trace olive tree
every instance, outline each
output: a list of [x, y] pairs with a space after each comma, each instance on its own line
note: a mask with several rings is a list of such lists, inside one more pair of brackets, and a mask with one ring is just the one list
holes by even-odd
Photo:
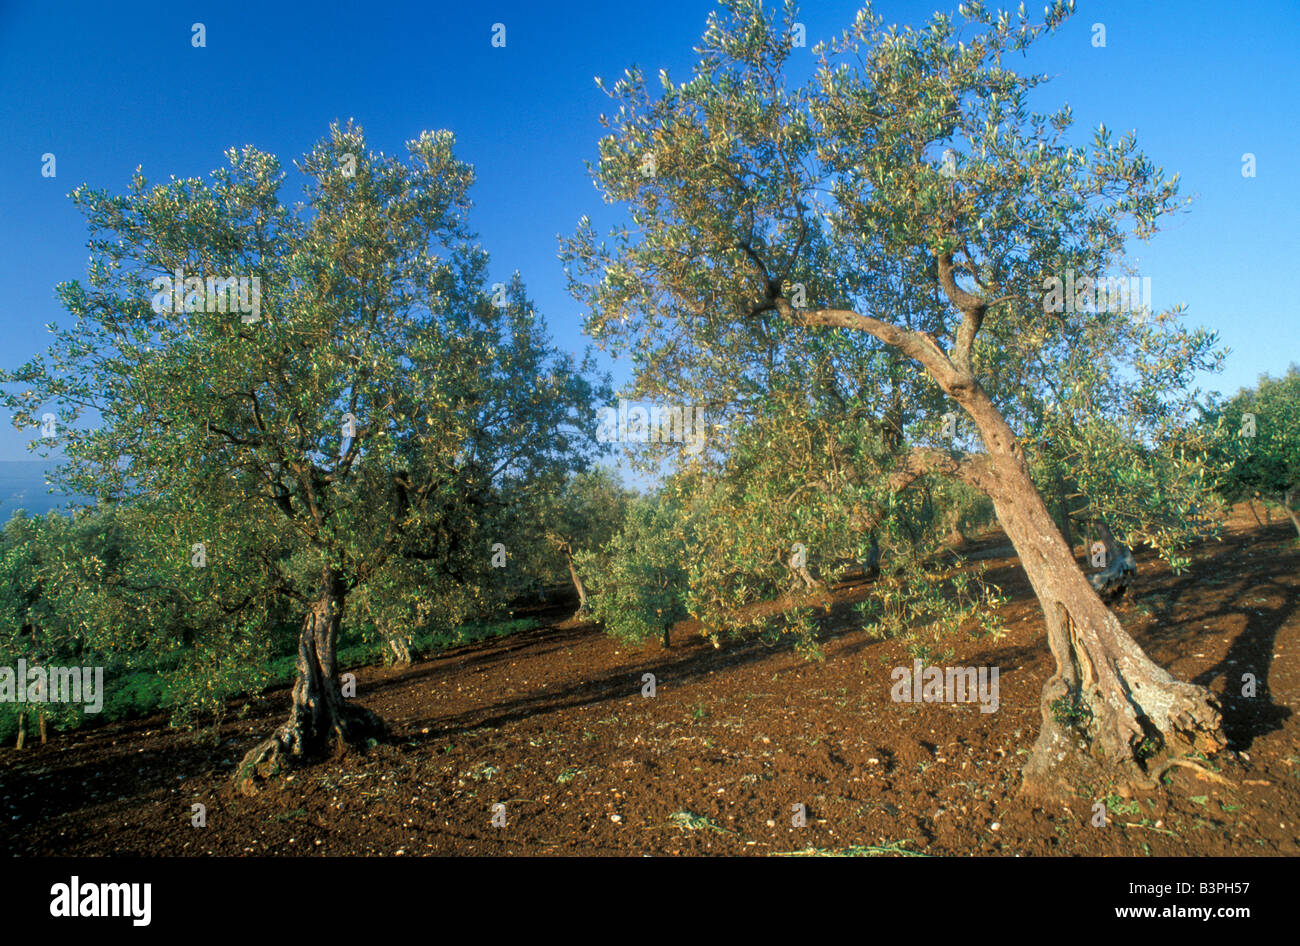
[[651, 496], [637, 497], [627, 504], [617, 532], [602, 547], [582, 550], [575, 557], [576, 567], [589, 577], [591, 588], [590, 613], [611, 635], [633, 644], [658, 636], [664, 648], [671, 647], [671, 626], [686, 616], [686, 576], [685, 551], [689, 544], [689, 516], [668, 491]]
[[304, 200], [290, 205], [280, 199], [285, 174], [275, 157], [251, 147], [227, 152], [228, 164], [205, 179], [176, 179], [150, 186], [138, 169], [126, 194], [81, 187], [72, 194], [91, 231], [88, 281], [58, 287], [72, 321], [56, 327], [50, 353], [2, 376], [16, 426], [30, 426], [44, 418], [57, 434], [38, 443], [66, 451], [63, 480], [73, 491], [111, 501], [137, 496], [164, 497], [154, 532], [172, 538], [172, 553], [207, 569], [237, 560], [260, 577], [241, 586], [210, 580], [207, 594], [238, 606], [268, 588], [297, 602], [302, 618], [289, 719], [242, 761], [236, 779], [246, 792], [288, 762], [365, 743], [385, 732], [377, 714], [343, 698], [335, 649], [348, 598], [397, 556], [436, 562], [455, 541], [441, 525], [488, 515], [502, 494], [578, 461], [590, 437], [578, 423], [590, 415], [590, 388], [574, 358], [553, 350], [519, 280], [490, 284], [486, 256], [466, 224], [473, 170], [455, 156], [450, 132], [426, 132], [408, 143], [405, 161], [370, 148], [360, 127], [337, 124], [296, 164], [304, 183]]
[[1289, 519], [1300, 536], [1300, 515], [1297, 510], [1300, 499], [1300, 367], [1293, 364], [1282, 378], [1261, 377], [1255, 388], [1242, 390], [1226, 401], [1207, 407], [1206, 422], [1213, 431], [1210, 455], [1218, 473], [1216, 486], [1226, 501], [1235, 502], [1257, 498], [1280, 509]]
[[[693, 76], [680, 83], [661, 70], [657, 95], [635, 67], [607, 90], [616, 103], [593, 175], [608, 201], [626, 205], [629, 216], [602, 240], [585, 218], [564, 248], [573, 289], [589, 305], [592, 336], [634, 344], [641, 360], [684, 397], [723, 401], [742, 367], [732, 355], [744, 338], [776, 339], [781, 358], [822, 333], [868, 336], [896, 353], [963, 418], [966, 434], [945, 445], [916, 444], [899, 454], [888, 479], [895, 491], [933, 473], [959, 478], [987, 494], [1040, 602], [1056, 667], [1041, 696], [1042, 730], [1025, 768], [1024, 790], [1052, 795], [1091, 758], [1119, 777], [1150, 783], [1148, 759], [1156, 749], [1216, 751], [1224, 745], [1219, 706], [1207, 689], [1176, 679], [1144, 654], [1086, 579], [1035, 484], [1026, 443], [1030, 403], [1048, 402], [1047, 384], [1068, 381], [1069, 353], [1102, 308], [1121, 323], [1147, 319], [1150, 309], [1128, 297], [1098, 306], [1097, 284], [1124, 263], [1127, 240], [1153, 236], [1162, 217], [1180, 207], [1176, 185], [1125, 137], [1098, 128], [1087, 148], [1066, 142], [1071, 112], [1032, 113], [1027, 99], [1046, 77], [1017, 73], [1006, 61], [1068, 17], [1068, 3], [1054, 3], [1041, 24], [967, 3], [960, 28], [953, 17], [937, 13], [923, 28], [887, 28], [868, 5], [835, 41], [816, 46], [814, 75], [801, 85], [787, 79], [795, 14], [792, 4], [776, 15], [751, 0], [735, 0], [709, 18]], [[1144, 354], [1122, 346], [1109, 353], [1103, 383]], [[1151, 325], [1172, 351], [1189, 339], [1167, 322]], [[899, 316], [925, 311], [926, 328]]]
[[569, 477], [561, 487], [541, 493], [529, 511], [531, 524], [539, 533], [539, 546], [547, 550], [552, 567], [538, 570], [545, 575], [559, 573], [566, 574], [578, 597], [579, 605], [575, 616], [585, 616], [588, 609], [588, 591], [577, 564], [578, 556], [585, 552], [595, 552], [611, 540], [623, 521], [633, 494], [624, 487], [614, 471], [606, 467], [594, 467]]

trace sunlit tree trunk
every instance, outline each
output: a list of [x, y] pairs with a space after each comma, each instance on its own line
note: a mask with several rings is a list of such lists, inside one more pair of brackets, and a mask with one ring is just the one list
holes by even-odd
[[[1111, 773], [1139, 784], [1150, 783], [1141, 762], [1162, 750], [1176, 752], [1186, 747], [1213, 754], [1226, 745], [1218, 703], [1205, 687], [1179, 681], [1149, 659], [1110, 611], [1085, 576], [1033, 480], [1021, 443], [972, 371], [971, 354], [987, 308], [985, 302], [957, 286], [951, 256], [938, 259], [938, 277], [944, 293], [963, 314], [953, 346], [947, 353], [930, 337], [848, 310], [796, 310], [778, 294], [769, 303], [792, 322], [864, 330], [901, 350], [921, 364], [974, 421], [987, 452], [958, 460], [941, 451], [921, 450], [894, 479], [895, 489], [931, 469], [958, 475], [987, 494], [1040, 603], [1056, 668], [1040, 694], [1041, 732], [1023, 772], [1022, 789], [1026, 794], [1053, 797], [1069, 795], [1080, 774], [1096, 775], [1088, 760], [1103, 762]], [[1080, 743], [1091, 751], [1078, 753]]]
[[978, 388], [958, 399], [976, 422], [988, 451], [987, 464], [977, 469], [976, 482], [989, 496], [1042, 607], [1047, 626], [1048, 643], [1056, 663], [1055, 673], [1046, 681], [1039, 701], [1043, 727], [1023, 772], [1025, 793], [1055, 796], [1068, 792], [1067, 768], [1078, 760], [1077, 743], [1084, 741], [1093, 755], [1129, 773], [1136, 783], [1146, 780], [1140, 761], [1163, 748], [1173, 749], [1179, 739], [1185, 747], [1213, 753], [1224, 747], [1218, 702], [1205, 688], [1177, 680], [1149, 659], [1103, 602], [1084, 575], [1033, 482], [1020, 443], [987, 396]]
[[588, 604], [587, 592], [575, 565], [572, 553], [566, 551], [566, 560], [570, 576], [579, 598], [579, 606], [573, 617], [577, 617], [587, 614]]
[[1300, 535], [1300, 520], [1293, 505], [1296, 493], [1293, 489], [1283, 494], [1281, 498], [1282, 507], [1296, 529], [1298, 535]]
[[393, 654], [394, 663], [399, 666], [409, 666], [412, 662], [412, 655], [410, 647], [411, 642], [408, 635], [391, 632], [385, 635], [389, 646]]

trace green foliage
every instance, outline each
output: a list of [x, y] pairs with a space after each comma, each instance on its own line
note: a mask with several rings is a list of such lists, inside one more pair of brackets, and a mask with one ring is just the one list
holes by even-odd
[[[104, 703], [97, 719], [114, 720], [165, 710], [176, 727], [215, 729], [224, 718], [230, 698], [292, 683], [296, 675], [296, 626], [282, 601], [271, 600], [272, 610], [250, 625], [254, 609], [235, 616], [207, 612], [203, 598], [186, 601], [186, 580], [201, 581], [187, 561], [169, 568], [151, 539], [140, 531], [142, 519], [129, 508], [83, 511], [71, 517], [51, 513], [37, 520], [17, 513], [0, 533], [0, 664], [13, 667], [21, 657], [30, 665], [105, 667]], [[537, 626], [532, 619], [473, 621], [431, 619], [411, 634], [411, 652], [425, 654], [476, 641], [523, 632]], [[53, 732], [77, 727], [90, 718], [79, 704], [34, 704], [0, 703], [0, 743], [13, 741], [20, 712], [27, 710], [29, 736], [36, 731], [36, 713], [42, 710]], [[337, 654], [342, 668], [373, 664], [389, 655], [383, 640], [361, 627], [346, 627]], [[284, 634], [268, 633], [276, 620], [283, 622]]]
[[1155, 756], [1162, 746], [1162, 742], [1160, 739], [1151, 737], [1143, 737], [1134, 748], [1134, 752], [1135, 758], [1139, 761], [1144, 761]]
[[996, 524], [996, 517], [991, 500], [984, 494], [963, 481], [941, 477], [928, 477], [920, 485], [924, 497], [922, 507], [916, 511], [918, 524], [953, 544], [974, 536]]
[[1053, 716], [1057, 723], [1077, 730], [1082, 733], [1087, 731], [1092, 722], [1092, 713], [1086, 703], [1074, 696], [1058, 698], [1050, 704]]
[[[772, 627], [794, 635], [799, 650], [816, 657], [818, 625], [803, 599], [809, 578], [824, 585], [843, 578], [851, 569], [884, 570], [861, 614], [876, 633], [950, 633], [994, 599], [991, 589], [978, 588], [978, 575], [959, 574], [948, 580], [951, 564], [942, 560], [941, 549], [959, 519], [987, 518], [989, 506], [964, 485], [927, 477], [901, 493], [892, 490], [906, 443], [883, 422], [865, 415], [859, 424], [846, 424], [843, 410], [833, 403], [809, 410], [808, 398], [779, 389], [771, 393], [751, 423], [732, 426], [724, 460], [712, 468], [705, 464], [687, 466], [670, 483], [692, 510], [694, 526], [688, 569], [688, 609], [711, 632], [741, 633], [745, 628]], [[779, 608], [749, 607], [773, 599]], [[796, 557], [808, 568], [803, 575], [793, 563]]]
[[1219, 508], [1213, 492], [1213, 473], [1206, 459], [1207, 433], [1195, 419], [1205, 403], [1192, 381], [1197, 371], [1218, 371], [1224, 356], [1213, 334], [1177, 325], [1177, 312], [1145, 313], [1138, 317], [1098, 310], [1069, 329], [1071, 340], [1061, 376], [1047, 401], [1028, 406], [1026, 444], [1039, 488], [1078, 524], [1106, 523], [1123, 542], [1134, 547], [1143, 543], [1158, 551], [1176, 570], [1189, 561], [1178, 552], [1209, 535]]
[[672, 625], [686, 616], [686, 537], [689, 529], [683, 509], [666, 496], [638, 498], [630, 504], [619, 532], [601, 549], [578, 553], [578, 567], [590, 577], [592, 597], [590, 607], [593, 618], [601, 622], [609, 633], [632, 644], [663, 635]]
[[[238, 631], [218, 641], [204, 634], [225, 622], [209, 609], [185, 607], [193, 570], [161, 557], [139, 528], [138, 510], [107, 508], [63, 516], [53, 512], [38, 520], [15, 514], [0, 536], [0, 644], [9, 667], [24, 658], [29, 666], [103, 667], [106, 689], [102, 712], [107, 717], [161, 704], [163, 694], [177, 685], [178, 678], [193, 673], [196, 702], [223, 686], [213, 678], [212, 662], [225, 661], [225, 672], [239, 678], [234, 688], [243, 688], [245, 667], [239, 667], [228, 657], [240, 644]], [[83, 706], [48, 702], [39, 709], [57, 729], [81, 723]], [[6, 704], [0, 712], [0, 729], [11, 732], [21, 706]], [[181, 668], [178, 654], [193, 661], [193, 670]]]
[[907, 643], [909, 654], [928, 662], [944, 657], [950, 649], [949, 640], [969, 624], [972, 635], [999, 639], [1004, 631], [995, 609], [1006, 601], [994, 587], [982, 581], [982, 571], [977, 569], [969, 572], [951, 568], [943, 572], [926, 562], [913, 558], [899, 560], [879, 577], [873, 586], [871, 595], [856, 608], [868, 631], [879, 638], [899, 637]]
[[[0, 541], [0, 573], [4, 587], [0, 631], [7, 664], [24, 657], [30, 665], [103, 667], [106, 691], [100, 717], [108, 719], [169, 707], [175, 724], [191, 724], [202, 716], [219, 720], [226, 698], [259, 685], [270, 646], [265, 630], [275, 611], [252, 607], [227, 614], [201, 593], [203, 583], [213, 577], [173, 554], [176, 546], [148, 533], [149, 514], [140, 507], [104, 507], [64, 516], [52, 513], [37, 521], [18, 515], [7, 523]], [[82, 706], [51, 703], [42, 708], [57, 728], [82, 723]], [[10, 736], [20, 707], [7, 703], [0, 711], [0, 731]]]
[[[503, 604], [501, 589], [484, 575], [481, 561], [489, 543], [487, 534], [482, 534], [479, 541], [461, 543], [459, 561], [426, 561], [393, 556], [352, 596], [344, 622], [344, 633], [352, 632], [369, 645], [400, 641], [408, 650], [437, 627], [457, 627], [471, 618], [499, 611]], [[395, 655], [389, 647], [381, 647], [385, 660], [393, 659]]]
[[[1295, 510], [1300, 503], [1300, 366], [1292, 365], [1282, 378], [1261, 377], [1256, 388], [1243, 390], [1230, 399], [1210, 405], [1205, 411], [1204, 423], [1210, 432], [1209, 462], [1218, 473], [1214, 485], [1226, 502], [1236, 502], [1257, 498], [1279, 506], [1296, 522]], [[1248, 413], [1254, 416], [1249, 422], [1245, 417]]]
[[696, 507], [696, 540], [701, 552], [692, 562], [692, 611], [714, 620], [750, 601], [788, 591], [791, 583], [790, 559], [800, 544], [805, 558], [829, 580], [870, 556], [870, 517], [879, 499], [869, 467], [878, 472], [885, 461], [878, 435], [869, 425], [845, 426], [838, 412], [808, 416], [808, 405], [800, 393], [777, 390], [767, 397], [749, 422], [731, 424], [722, 461], [711, 468], [703, 464], [688, 466], [677, 476], [674, 487]]

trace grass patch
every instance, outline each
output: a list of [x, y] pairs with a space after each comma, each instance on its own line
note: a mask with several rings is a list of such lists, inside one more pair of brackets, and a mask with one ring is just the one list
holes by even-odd
[[671, 814], [668, 819], [670, 824], [682, 830], [696, 831], [701, 830], [707, 830], [723, 834], [736, 834], [736, 832], [723, 828], [706, 816], [683, 810]]
[[902, 839], [882, 845], [854, 845], [841, 849], [834, 849], [811, 847], [799, 851], [783, 852], [776, 852], [771, 856], [788, 857], [871, 857], [880, 856], [925, 857], [931, 856], [916, 851], [908, 850], [904, 845], [911, 843], [911, 839]]

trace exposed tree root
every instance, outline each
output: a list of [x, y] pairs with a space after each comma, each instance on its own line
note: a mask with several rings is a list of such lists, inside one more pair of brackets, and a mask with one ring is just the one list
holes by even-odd
[[1231, 788], [1237, 787], [1233, 782], [1191, 760], [1182, 758], [1169, 758], [1152, 772], [1152, 778], [1159, 780], [1170, 768], [1177, 766], [1190, 769], [1200, 778]]
[[338, 710], [332, 725], [322, 731], [310, 723], [310, 715], [303, 707], [295, 706], [290, 719], [271, 736], [246, 753], [237, 768], [234, 780], [236, 790], [242, 795], [255, 795], [264, 784], [308, 760], [329, 754], [338, 757], [351, 750], [366, 748], [371, 740], [386, 739], [387, 730], [383, 720], [375, 713], [363, 707], [343, 704]]

